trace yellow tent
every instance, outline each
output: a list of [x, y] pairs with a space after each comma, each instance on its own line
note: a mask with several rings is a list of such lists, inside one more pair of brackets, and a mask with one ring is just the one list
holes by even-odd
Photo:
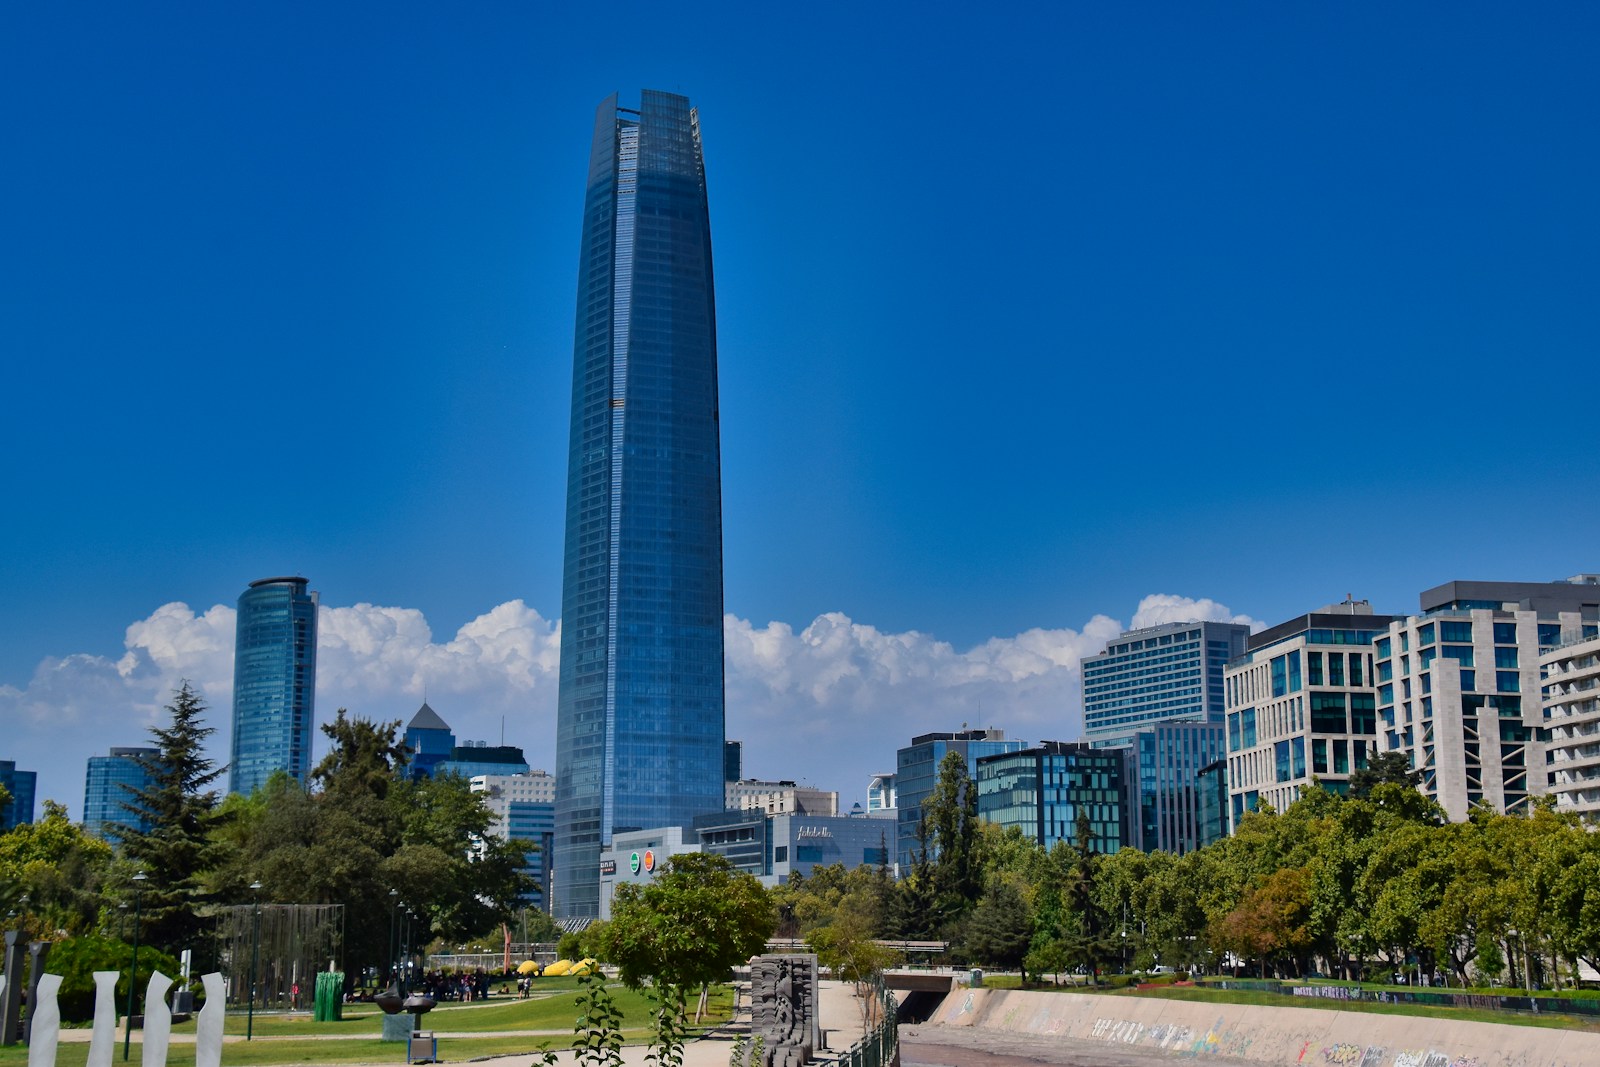
[[590, 975], [598, 972], [598, 962], [591, 958], [586, 958], [574, 964], [567, 973], [571, 975], [578, 976]]
[[548, 977], [554, 977], [568, 974], [574, 965], [572, 961], [563, 959], [555, 962], [544, 968], [543, 974]]
[[523, 975], [533, 974], [536, 975], [541, 971], [539, 966], [534, 960], [526, 960], [517, 967], [517, 973]]

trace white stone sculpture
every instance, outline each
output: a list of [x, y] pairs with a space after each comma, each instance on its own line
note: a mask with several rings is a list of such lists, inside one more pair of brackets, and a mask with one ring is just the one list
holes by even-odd
[[36, 988], [36, 1002], [29, 1005], [30, 1039], [28, 1055], [28, 1067], [54, 1067], [60, 1030], [60, 1014], [57, 996], [63, 977], [47, 973], [40, 976]]
[[165, 1067], [170, 1039], [171, 1021], [171, 1011], [166, 1002], [166, 997], [173, 984], [173, 980], [156, 970], [151, 976], [147, 989], [144, 1008], [142, 1047], [142, 1067]]
[[119, 971], [94, 971], [93, 976], [96, 987], [96, 996], [92, 1037], [86, 1067], [111, 1067], [116, 1041], [116, 1029], [117, 1015], [115, 987], [120, 977]]
[[205, 994], [205, 1003], [198, 1016], [196, 1042], [196, 1067], [220, 1067], [225, 1017], [225, 985], [221, 972], [211, 972], [202, 977]]

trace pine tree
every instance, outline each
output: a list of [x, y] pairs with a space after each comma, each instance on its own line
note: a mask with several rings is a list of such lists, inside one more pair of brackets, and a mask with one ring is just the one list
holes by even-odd
[[[150, 729], [158, 753], [138, 760], [149, 777], [149, 785], [133, 792], [127, 809], [148, 819], [149, 830], [124, 832], [122, 851], [132, 870], [146, 875], [139, 896], [143, 941], [178, 954], [183, 948], [198, 948], [201, 935], [210, 923], [198, 913], [206, 901], [201, 878], [214, 865], [216, 848], [210, 835], [219, 822], [219, 792], [208, 788], [224, 771], [205, 755], [205, 741], [215, 730], [202, 722], [207, 707], [185, 679], [167, 707], [170, 724]], [[130, 883], [125, 891], [131, 899], [135, 887]]]

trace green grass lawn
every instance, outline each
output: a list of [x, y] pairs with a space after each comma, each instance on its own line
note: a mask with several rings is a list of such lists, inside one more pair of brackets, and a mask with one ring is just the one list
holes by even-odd
[[[536, 998], [496, 1000], [474, 1004], [443, 1003], [423, 1017], [423, 1029], [472, 1036], [439, 1039], [440, 1059], [456, 1062], [489, 1055], [535, 1054], [544, 1046], [560, 1050], [569, 1048], [577, 1012], [577, 984], [575, 980], [560, 989], [553, 983], [536, 987]], [[228, 1067], [288, 1063], [405, 1063], [405, 1044], [378, 1040], [382, 1013], [371, 1004], [346, 1005], [345, 1017], [338, 1022], [314, 1023], [308, 1015], [256, 1014], [251, 1042], [230, 1042], [223, 1052]], [[652, 1003], [643, 995], [611, 982], [607, 987], [623, 1015], [623, 1034], [629, 1044], [647, 1042]], [[691, 1037], [725, 1023], [731, 1014], [732, 990], [721, 986], [713, 989], [708, 1013]], [[87, 1060], [88, 1043], [60, 1043], [57, 1058], [58, 1067], [81, 1067]], [[188, 1067], [195, 1061], [193, 1044], [170, 1045], [168, 1063], [174, 1067]], [[0, 1067], [26, 1063], [28, 1050], [21, 1045], [0, 1049]], [[229, 1014], [224, 1032], [243, 1036], [247, 1022], [244, 1014]], [[174, 1034], [194, 1034], [194, 1020], [173, 1025]], [[141, 1043], [135, 1031], [130, 1064], [139, 1063]], [[507, 1035], [507, 1031], [550, 1031], [541, 1035]], [[120, 1037], [115, 1061], [122, 1064]]]

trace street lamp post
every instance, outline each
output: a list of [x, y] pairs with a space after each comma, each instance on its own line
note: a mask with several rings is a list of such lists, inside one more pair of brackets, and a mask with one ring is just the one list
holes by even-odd
[[256, 978], [259, 962], [260, 906], [259, 893], [262, 886], [257, 879], [250, 886], [254, 894], [253, 933], [252, 958], [249, 979], [247, 1017], [247, 1041], [253, 1040], [253, 1020]]
[[147, 876], [141, 871], [133, 876], [135, 896], [132, 953], [132, 963], [127, 1003], [124, 1051], [124, 1061], [130, 1057], [132, 1021], [134, 1010], [134, 996], [137, 977], [137, 961], [139, 948], [140, 926], [140, 908], [143, 883], [147, 880]]
[[398, 981], [398, 949], [399, 945], [398, 930], [398, 893], [396, 889], [391, 889], [388, 894], [390, 900], [391, 914], [391, 926], [389, 934], [388, 953], [388, 963], [392, 983]]

